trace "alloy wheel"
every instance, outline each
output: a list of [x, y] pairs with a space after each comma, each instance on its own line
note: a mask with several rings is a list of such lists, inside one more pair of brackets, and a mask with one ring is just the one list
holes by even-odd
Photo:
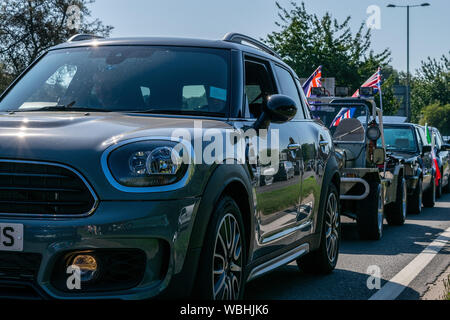
[[325, 234], [326, 242], [326, 246], [328, 258], [330, 262], [334, 262], [337, 256], [338, 250], [339, 232], [340, 220], [338, 206], [338, 202], [335, 194], [331, 192], [328, 198], [326, 207], [325, 226], [326, 230]]
[[220, 223], [215, 242], [214, 256], [213, 261], [213, 294], [215, 300], [234, 300], [238, 299], [242, 284], [242, 275], [243, 265], [241, 232], [240, 227], [234, 215], [229, 213], [224, 216]]

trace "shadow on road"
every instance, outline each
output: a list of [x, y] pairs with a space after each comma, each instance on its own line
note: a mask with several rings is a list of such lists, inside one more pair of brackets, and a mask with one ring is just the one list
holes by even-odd
[[[337, 269], [332, 273], [328, 275], [312, 275], [303, 273], [294, 265], [287, 265], [249, 283], [246, 288], [245, 299], [296, 300], [365, 300], [371, 297], [377, 290], [368, 290], [367, 283], [368, 275], [347, 270]], [[406, 288], [404, 292], [412, 299], [419, 299], [421, 294], [410, 288]], [[386, 280], [381, 280], [381, 287], [385, 284]]]
[[[386, 255], [409, 254], [417, 254], [423, 251], [427, 245], [439, 236], [445, 229], [444, 224], [441, 228], [436, 226], [436, 221], [441, 221], [445, 222], [450, 220], [450, 207], [442, 207], [443, 202], [438, 202], [434, 208], [424, 208], [421, 214], [415, 215], [408, 215], [406, 223], [402, 226], [391, 226], [384, 224], [383, 238], [378, 241], [366, 241], [360, 240], [357, 230], [356, 223], [346, 217], [342, 219], [342, 240], [340, 251], [342, 253], [360, 255]], [[441, 199], [450, 200], [450, 195], [444, 195]], [[449, 254], [444, 251], [443, 254]]]

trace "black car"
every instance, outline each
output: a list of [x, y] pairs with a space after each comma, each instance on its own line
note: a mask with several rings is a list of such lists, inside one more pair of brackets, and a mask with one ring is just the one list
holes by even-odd
[[[217, 41], [161, 38], [91, 39], [87, 36], [75, 36], [68, 42], [50, 49], [28, 68], [0, 98], [0, 227], [11, 238], [0, 246], [0, 286], [7, 285], [6, 292], [33, 292], [45, 297], [64, 299], [84, 298], [145, 299], [161, 294], [170, 297], [177, 295], [214, 299], [242, 299], [245, 283], [294, 260], [305, 271], [329, 273], [337, 264], [340, 238], [339, 188], [340, 177], [329, 130], [311, 118], [298, 76], [267, 46], [247, 36], [232, 33]], [[302, 164], [296, 176], [291, 161], [287, 166], [289, 181], [273, 181], [281, 162], [290, 159]], [[72, 270], [80, 270], [76, 286], [71, 287]]]
[[408, 197], [407, 204], [408, 212], [417, 214], [421, 212], [422, 208], [422, 204], [426, 207], [433, 207], [435, 203], [436, 193], [435, 175], [436, 175], [432, 162], [431, 146], [427, 141], [424, 128], [416, 124], [404, 123], [399, 124], [384, 124], [384, 130], [386, 149], [390, 156], [399, 160], [404, 164], [404, 174], [407, 183]]
[[450, 191], [450, 144], [445, 143], [441, 134], [437, 128], [431, 128], [436, 137], [435, 144], [435, 151], [439, 166], [439, 169], [441, 174], [441, 178], [439, 179], [436, 194], [437, 198], [441, 197], [443, 193], [449, 193]]

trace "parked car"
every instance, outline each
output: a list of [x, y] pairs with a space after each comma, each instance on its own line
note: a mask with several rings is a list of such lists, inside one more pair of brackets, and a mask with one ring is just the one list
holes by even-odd
[[286, 181], [292, 178], [294, 178], [295, 173], [294, 166], [291, 161], [282, 161], [280, 164], [278, 172], [275, 178], [278, 181]]
[[407, 123], [400, 124], [387, 124], [383, 127], [387, 150], [391, 157], [395, 157], [403, 163], [408, 192], [408, 213], [419, 214], [422, 209], [422, 204], [426, 207], [434, 207], [436, 193], [435, 176], [435, 172], [432, 164], [431, 153], [431, 146], [427, 141], [423, 126]]
[[443, 139], [442, 136], [437, 128], [431, 128], [436, 137], [435, 144], [436, 150], [435, 148], [435, 153], [438, 161], [440, 173], [441, 173], [441, 177], [438, 182], [436, 193], [437, 198], [441, 197], [443, 193], [449, 193], [450, 191], [450, 148], [450, 144], [446, 144]]
[[[91, 39], [87, 35], [73, 37], [70, 41], [50, 49], [28, 68], [0, 98], [0, 227], [7, 238], [0, 246], [0, 283], [19, 292], [60, 299], [93, 298], [145, 299], [159, 295], [172, 297], [177, 295], [213, 299], [242, 299], [245, 283], [294, 260], [304, 271], [328, 273], [334, 269], [338, 258], [340, 235], [339, 189], [340, 175], [329, 131], [322, 125], [312, 120], [297, 75], [267, 46], [242, 34], [229, 34], [219, 41], [159, 38]], [[302, 163], [301, 173], [287, 182], [261, 183], [260, 175], [266, 173], [272, 176], [276, 173], [261, 162], [263, 153], [287, 160], [286, 152]], [[244, 140], [245, 162], [231, 154], [210, 163], [198, 160], [209, 150], [211, 139], [218, 148]], [[242, 137], [247, 130], [253, 128], [262, 147]], [[77, 267], [80, 272], [77, 286], [71, 287], [72, 282]], [[229, 132], [237, 136], [230, 140]]]
[[386, 155], [386, 151], [383, 142], [382, 123], [378, 125], [377, 120], [384, 118], [380, 109], [376, 108], [373, 98], [355, 98], [315, 97], [310, 99], [314, 117], [321, 120], [330, 128], [336, 150], [341, 156], [341, 190], [340, 201], [343, 214], [357, 221], [357, 229], [361, 239], [378, 240], [382, 237], [384, 218], [392, 225], [402, 225], [405, 221], [407, 208], [406, 184], [403, 173], [403, 165], [396, 159]]

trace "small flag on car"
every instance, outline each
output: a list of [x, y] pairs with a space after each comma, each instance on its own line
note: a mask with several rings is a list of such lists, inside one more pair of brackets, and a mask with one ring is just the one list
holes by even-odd
[[307, 97], [311, 97], [311, 92], [313, 87], [322, 87], [321, 79], [322, 75], [321, 71], [323, 66], [319, 66], [313, 73], [305, 82], [302, 87], [305, 95]]
[[[381, 68], [379, 67], [377, 71], [367, 80], [360, 86], [363, 87], [371, 87], [373, 88], [373, 92], [374, 94], [378, 92], [379, 89], [380, 91], [381, 81]], [[355, 93], [351, 96], [354, 97], [358, 97], [360, 96], [359, 91], [359, 89], [355, 91]]]

